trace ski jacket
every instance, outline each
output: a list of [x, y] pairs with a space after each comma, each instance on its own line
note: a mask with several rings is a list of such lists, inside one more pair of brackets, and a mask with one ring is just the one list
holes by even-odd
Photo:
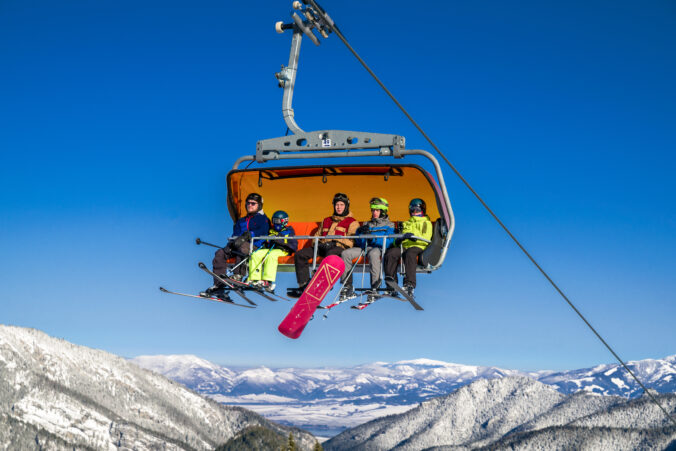
[[[270, 228], [270, 220], [261, 210], [255, 214], [245, 216], [237, 220], [233, 227], [233, 236], [235, 237], [240, 236], [249, 231], [252, 236], [267, 236]], [[255, 240], [253, 244], [257, 247], [261, 246], [264, 240]]]
[[[265, 241], [262, 246], [264, 248], [271, 248], [274, 244], [274, 247], [278, 249], [282, 249], [292, 254], [296, 252], [298, 245], [297, 240], [293, 239], [291, 240], [286, 239], [282, 240], [273, 240]], [[295, 236], [295, 231], [292, 226], [288, 226], [279, 232], [277, 232], [274, 228], [270, 228], [268, 235], [271, 236], [290, 237]]]
[[[320, 236], [334, 235], [345, 236], [355, 235], [360, 223], [355, 220], [351, 213], [345, 216], [332, 215], [324, 219], [321, 224], [315, 235]], [[327, 243], [333, 241], [337, 245], [343, 248], [349, 248], [354, 246], [354, 239], [343, 239], [319, 240], [320, 243]]]
[[[374, 218], [367, 222], [360, 228], [361, 234], [366, 235], [390, 235], [395, 233], [394, 223], [387, 218]], [[355, 240], [355, 246], [363, 248], [369, 247], [382, 248], [382, 239], [375, 238], [367, 239], [359, 238]], [[394, 241], [394, 238], [386, 238], [385, 248], [389, 248]]]
[[[411, 233], [416, 236], [430, 240], [431, 240], [433, 233], [433, 226], [429, 216], [411, 216], [408, 220], [402, 223], [402, 234]], [[428, 246], [429, 243], [419, 241], [407, 240], [403, 240], [402, 246], [405, 250], [411, 247], [418, 247], [424, 249]]]

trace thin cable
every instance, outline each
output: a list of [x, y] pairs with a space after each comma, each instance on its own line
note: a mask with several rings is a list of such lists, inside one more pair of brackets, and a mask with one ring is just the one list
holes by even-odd
[[[630, 369], [611, 347], [595, 329], [584, 316], [573, 304], [547, 273], [535, 260], [531, 255], [468, 182], [448, 159], [414, 119], [353, 48], [333, 21], [329, 19], [328, 23], [332, 30], [374, 79], [409, 120], [437, 152], [452, 170], [508, 235], [575, 312], [584, 322], [616, 359], [648, 395], [651, 399], [662, 411], [669, 420], [676, 426], [676, 421], [664, 408], [653, 395]], [[321, 12], [325, 14], [324, 10], [313, 0], [310, 0]]]

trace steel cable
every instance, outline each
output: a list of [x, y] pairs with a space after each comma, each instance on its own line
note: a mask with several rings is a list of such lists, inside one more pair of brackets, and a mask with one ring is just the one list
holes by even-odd
[[421, 127], [414, 119], [349, 43], [337, 26], [315, 0], [308, 0], [326, 19], [327, 24], [354, 56], [421, 134], [436, 151], [456, 175], [527, 257], [568, 304], [631, 376], [671, 422], [676, 426], [676, 421], [665, 409], [604, 339], [569, 299], [541, 266], [537, 262], [482, 198], [449, 160]]

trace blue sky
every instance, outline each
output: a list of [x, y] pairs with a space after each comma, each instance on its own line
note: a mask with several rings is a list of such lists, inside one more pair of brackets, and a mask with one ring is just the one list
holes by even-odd
[[[273, 24], [289, 17], [291, 1], [231, 2], [30, 1], [4, 0], [0, 5], [0, 323], [38, 328], [56, 337], [129, 357], [144, 354], [191, 353], [225, 365], [330, 366], [419, 358], [523, 369], [567, 369], [593, 365], [614, 360], [448, 169], [444, 169], [458, 225], [445, 266], [432, 276], [421, 277], [417, 296], [426, 311], [420, 313], [401, 303], [379, 303], [359, 313], [346, 308], [332, 312], [328, 320], [314, 319], [298, 341], [285, 338], [275, 329], [291, 305], [263, 303], [254, 311], [161, 294], [157, 286], [196, 293], [210, 283], [195, 263], [212, 260], [212, 249], [194, 245], [194, 237], [221, 243], [233, 228], [225, 204], [225, 176], [238, 156], [254, 153], [256, 140], [284, 135], [286, 128], [281, 115], [281, 94], [273, 75], [287, 61], [291, 34], [276, 35]], [[676, 354], [674, 262], [676, 258], [676, 156], [676, 8], [672, 2], [585, 1], [556, 4], [535, 1], [427, 2], [421, 8], [410, 2], [324, 1], [325, 7], [354, 46], [585, 315], [627, 361]], [[298, 125], [307, 130], [331, 128], [403, 134], [410, 148], [430, 148], [334, 36], [317, 47], [304, 39], [294, 104]], [[279, 276], [281, 287], [295, 283], [293, 274]], [[317, 205], [318, 219], [326, 214], [328, 205]]]

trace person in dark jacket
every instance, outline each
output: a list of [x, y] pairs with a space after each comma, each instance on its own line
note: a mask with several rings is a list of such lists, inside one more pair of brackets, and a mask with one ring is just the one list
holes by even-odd
[[[333, 214], [323, 219], [316, 233], [316, 236], [354, 236], [360, 223], [354, 219], [349, 209], [349, 199], [347, 195], [342, 193], [336, 193], [333, 199]], [[309, 260], [313, 258], [314, 252], [314, 247], [310, 246], [297, 251], [294, 259], [298, 288], [288, 290], [288, 294], [293, 297], [299, 297], [302, 293], [310, 280], [310, 264]], [[347, 238], [333, 238], [331, 239], [322, 239], [318, 240], [318, 244], [317, 255], [323, 257], [330, 255], [340, 255], [344, 249], [351, 248], [354, 244], [353, 239]]]
[[[279, 257], [291, 255], [297, 250], [297, 240], [293, 239], [286, 239], [282, 240], [268, 240], [262, 243], [261, 247], [252, 253], [249, 263], [249, 280], [252, 286], [263, 289], [270, 292], [274, 292]], [[269, 236], [284, 237], [291, 237], [295, 236], [295, 232], [292, 226], [289, 225], [289, 216], [285, 211], [279, 210], [274, 213], [272, 217], [272, 227], [268, 233]]]
[[[245, 204], [247, 215], [237, 220], [234, 225], [232, 237], [227, 246], [216, 251], [212, 264], [214, 274], [225, 275], [228, 267], [228, 260], [234, 257], [236, 266], [232, 279], [242, 280], [246, 273], [246, 266], [240, 262], [250, 254], [250, 238], [257, 236], [267, 236], [270, 226], [270, 221], [263, 211], [263, 199], [259, 193], [252, 193], [247, 196]], [[224, 286], [220, 280], [214, 278], [214, 285], [200, 294], [204, 296], [227, 296], [224, 292]], [[262, 240], [254, 240], [254, 249], [262, 246]]]
[[[345, 250], [340, 254], [345, 264], [345, 270], [340, 282], [344, 284], [340, 294], [340, 299], [344, 301], [355, 298], [356, 294], [353, 287], [353, 277], [350, 271], [353, 265], [352, 261], [363, 252], [368, 258], [370, 265], [370, 274], [371, 290], [365, 294], [375, 294], [377, 289], [381, 284], [381, 258], [383, 254], [383, 243], [386, 250], [393, 244], [394, 238], [357, 238], [355, 242], [355, 247]], [[370, 206], [372, 218], [357, 230], [357, 235], [391, 235], [395, 233], [394, 224], [388, 217], [389, 205], [386, 199], [375, 197], [370, 200]]]

